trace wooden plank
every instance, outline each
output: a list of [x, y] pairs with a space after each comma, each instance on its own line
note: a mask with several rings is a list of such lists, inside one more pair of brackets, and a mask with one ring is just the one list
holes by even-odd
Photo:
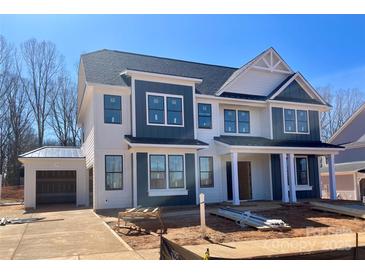
[[[262, 240], [245, 241], [237, 242], [224, 243], [224, 245], [214, 244], [208, 244], [184, 246], [187, 249], [202, 257], [204, 256], [205, 252], [209, 247], [210, 256], [231, 259], [250, 259], [265, 256], [290, 255], [301, 254], [305, 252], [314, 252], [332, 250], [338, 250], [355, 247], [355, 233], [348, 233], [344, 234], [336, 234], [319, 236], [301, 237], [286, 238]], [[359, 246], [363, 246], [362, 237], [359, 241]]]
[[311, 205], [313, 209], [317, 209], [322, 211], [326, 211], [340, 214], [365, 219], [365, 210], [355, 209], [357, 208], [351, 208], [344, 206], [336, 205], [320, 202], [310, 202], [310, 206]]

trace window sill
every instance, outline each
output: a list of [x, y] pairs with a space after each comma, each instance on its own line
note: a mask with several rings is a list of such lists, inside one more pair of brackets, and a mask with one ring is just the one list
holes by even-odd
[[306, 185], [300, 185], [302, 186], [297, 185], [296, 187], [296, 191], [311, 191], [313, 189], [312, 186]]
[[149, 197], [162, 196], [179, 196], [188, 195], [188, 191], [185, 189], [171, 189], [165, 190], [167, 189], [162, 189], [160, 190], [150, 190], [148, 191], [148, 195]]

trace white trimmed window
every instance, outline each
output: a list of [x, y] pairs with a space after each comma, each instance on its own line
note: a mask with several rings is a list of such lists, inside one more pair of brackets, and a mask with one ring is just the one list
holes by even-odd
[[200, 186], [201, 188], [205, 188], [214, 187], [214, 183], [213, 166], [213, 157], [209, 156], [201, 156], [203, 157], [199, 157], [200, 181]]
[[309, 126], [308, 111], [306, 110], [284, 109], [283, 113], [284, 127], [284, 133], [293, 133], [308, 134], [309, 132]]
[[177, 95], [169, 95], [157, 93], [146, 93], [147, 121], [147, 125], [168, 126], [173, 126], [184, 127], [184, 105], [183, 96]]
[[309, 177], [308, 162], [308, 158], [305, 156], [295, 156], [295, 165], [296, 179], [296, 183], [297, 187], [309, 186]]
[[184, 155], [177, 155], [173, 154], [169, 155], [165, 154], [149, 154], [149, 195], [152, 196], [179, 195], [187, 195], [186, 187]]

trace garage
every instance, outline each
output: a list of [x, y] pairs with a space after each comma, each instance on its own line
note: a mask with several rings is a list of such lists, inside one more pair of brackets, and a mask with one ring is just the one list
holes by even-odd
[[37, 170], [36, 173], [36, 201], [37, 205], [41, 204], [60, 203], [76, 203], [76, 171], [72, 170], [63, 170], [41, 171]]
[[23, 163], [25, 172], [24, 181], [24, 204], [26, 208], [35, 208], [42, 205], [57, 204], [72, 204], [78, 207], [89, 206], [89, 184], [88, 175], [85, 158], [81, 149], [72, 147], [42, 147], [35, 150], [20, 155], [19, 161]]

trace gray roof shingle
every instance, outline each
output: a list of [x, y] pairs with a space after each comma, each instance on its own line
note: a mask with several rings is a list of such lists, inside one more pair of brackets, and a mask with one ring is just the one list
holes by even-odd
[[214, 140], [230, 145], [235, 146], [268, 146], [273, 147], [271, 146], [280, 147], [296, 147], [317, 148], [343, 148], [343, 147], [331, 144], [320, 142], [322, 141], [305, 141], [273, 140], [267, 138], [261, 137], [237, 136], [222, 136], [222, 135], [218, 137], [214, 137]]
[[83, 151], [79, 148], [73, 147], [63, 147], [49, 146], [45, 146], [39, 148], [32, 151], [27, 152], [19, 156], [21, 158], [83, 158], [85, 157], [82, 152]]
[[202, 94], [214, 94], [238, 68], [229, 67], [179, 60], [145, 55], [104, 49], [104, 50], [97, 51], [81, 55], [81, 60], [85, 69], [86, 81], [94, 83], [98, 83], [112, 85], [129, 86], [128, 80], [120, 75], [121, 72], [127, 69], [178, 76], [202, 79], [202, 83], [196, 86], [196, 92]]
[[180, 145], [203, 146], [208, 146], [208, 144], [199, 140], [195, 139], [175, 138], [157, 138], [137, 137], [133, 137], [130, 135], [124, 135], [125, 139], [129, 142], [135, 144], [145, 144], [166, 145], [176, 145], [177, 147]]

